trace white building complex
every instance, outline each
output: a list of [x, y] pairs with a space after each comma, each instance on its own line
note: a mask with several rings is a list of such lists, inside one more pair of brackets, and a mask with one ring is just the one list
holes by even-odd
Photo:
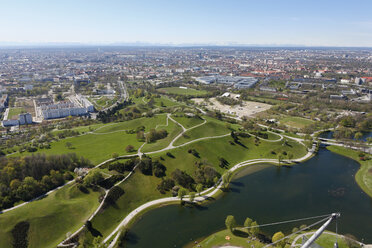
[[80, 116], [87, 115], [91, 112], [94, 112], [94, 106], [89, 100], [84, 97], [80, 95], [71, 96], [69, 101], [57, 103], [52, 103], [43, 101], [43, 103], [39, 103], [38, 110], [40, 114], [45, 120], [50, 119], [62, 118], [70, 116]]
[[258, 79], [253, 77], [233, 76], [212, 75], [212, 76], [197, 77], [195, 80], [201, 83], [206, 84], [210, 84], [214, 83], [221, 84], [230, 85], [234, 87], [239, 89], [244, 88], [250, 88], [254, 87], [257, 83]]
[[7, 120], [3, 120], [2, 122], [2, 126], [7, 127], [11, 126], [15, 126], [22, 125], [31, 124], [33, 123], [32, 119], [32, 115], [30, 113], [26, 113], [24, 114], [19, 114], [19, 116], [18, 120], [11, 120], [13, 119]]

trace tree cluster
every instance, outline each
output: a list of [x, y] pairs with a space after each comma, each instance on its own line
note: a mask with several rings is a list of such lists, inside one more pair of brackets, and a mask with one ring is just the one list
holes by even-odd
[[153, 175], [160, 178], [165, 176], [166, 167], [163, 164], [156, 160], [154, 161], [149, 157], [143, 157], [139, 164], [138, 169], [145, 175]]
[[31, 156], [12, 158], [2, 158], [0, 161], [0, 209], [8, 208], [18, 201], [28, 201], [45, 193], [48, 191], [64, 184], [66, 179], [67, 180], [73, 179], [71, 173], [76, 167], [91, 167], [92, 165], [87, 159], [76, 157], [76, 154], [52, 155], [46, 155], [39, 154]]
[[149, 133], [146, 136], [146, 142], [149, 143], [155, 142], [157, 140], [162, 139], [166, 137], [167, 137], [168, 133], [165, 129], [162, 129], [158, 131], [154, 129], [151, 129]]

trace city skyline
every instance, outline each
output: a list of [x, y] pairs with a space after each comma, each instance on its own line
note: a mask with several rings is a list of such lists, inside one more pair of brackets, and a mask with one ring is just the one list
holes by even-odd
[[322, 46], [345, 47], [372, 47], [372, 19], [368, 12], [372, 7], [371, 2], [361, 0], [352, 2], [344, 1], [331, 1], [323, 2], [318, 0], [309, 2], [284, 1], [242, 1], [238, 0], [229, 2], [221, 1], [208, 1], [198, 2], [193, 0], [189, 1], [138, 1], [134, 2], [114, 1], [103, 2], [97, 1], [75, 1], [53, 2], [41, 0], [31, 2], [22, 0], [15, 3], [6, 2], [2, 3], [3, 12], [0, 17], [0, 21], [6, 25], [0, 25], [0, 46], [50, 45], [165, 45], [186, 46], [191, 45], [250, 46]]

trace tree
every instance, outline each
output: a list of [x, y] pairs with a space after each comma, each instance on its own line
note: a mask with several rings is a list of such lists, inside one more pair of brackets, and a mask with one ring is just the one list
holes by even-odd
[[[244, 223], [244, 227], [249, 228], [251, 227], [253, 220], [248, 217], [247, 217]], [[249, 229], [248, 230], [249, 232]]]
[[234, 216], [232, 215], [228, 215], [226, 218], [225, 222], [226, 228], [230, 230], [232, 233], [237, 224]]
[[292, 233], [295, 233], [299, 231], [300, 230], [296, 227], [295, 227], [292, 229]]
[[198, 184], [196, 187], [196, 188], [197, 193], [198, 191], [199, 197], [203, 189], [203, 185], [202, 184]]
[[230, 182], [231, 178], [231, 173], [232, 172], [228, 171], [224, 173], [222, 177], [223, 185], [224, 188], [227, 188]]
[[115, 152], [113, 153], [112, 154], [112, 158], [116, 159], [119, 155], [119, 154]]
[[106, 245], [102, 244], [102, 237], [100, 236], [98, 236], [94, 238], [93, 241], [93, 247], [96, 248], [104, 248], [105, 246]]
[[252, 222], [250, 231], [253, 236], [255, 236], [259, 233], [259, 229], [258, 224], [255, 220], [254, 222]]
[[194, 201], [195, 197], [195, 192], [190, 192], [189, 197], [189, 201], [192, 202]]
[[372, 137], [368, 137], [367, 139], [367, 143], [370, 144], [372, 143]]
[[282, 165], [281, 164], [282, 159], [282, 155], [278, 155], [278, 166]]
[[[283, 247], [285, 245], [286, 241], [283, 238], [286, 236], [281, 232], [277, 232], [273, 235], [272, 240], [273, 243], [277, 242], [279, 243], [275, 243], [280, 247]], [[282, 239], [284, 240], [281, 240]], [[280, 240], [282, 241], [279, 241]]]
[[361, 140], [363, 138], [363, 134], [361, 132], [357, 132], [354, 137], [356, 140]]
[[65, 147], [69, 149], [73, 148], [72, 147], [72, 143], [68, 142], [66, 142]]
[[84, 183], [86, 186], [90, 186], [97, 185], [104, 180], [104, 179], [101, 172], [97, 171], [94, 171], [90, 173], [84, 178]]
[[134, 146], [130, 145], [129, 145], [125, 148], [126, 152], [133, 152], [134, 150]]
[[180, 188], [178, 191], [178, 196], [182, 202], [184, 196], [187, 194], [187, 190], [184, 188]]

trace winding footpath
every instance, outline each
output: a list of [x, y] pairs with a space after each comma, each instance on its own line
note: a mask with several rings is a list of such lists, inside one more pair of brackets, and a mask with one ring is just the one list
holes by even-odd
[[[150, 207], [162, 204], [172, 203], [174, 202], [178, 202], [181, 200], [177, 197], [167, 197], [148, 202], [142, 205], [134, 210], [125, 217], [122, 221], [115, 229], [115, 230], [110, 233], [103, 242], [106, 243], [111, 240], [116, 233], [116, 235], [108, 247], [113, 248], [117, 241], [120, 236], [120, 229], [125, 226], [129, 223], [140, 213]], [[195, 197], [194, 201], [199, 202], [205, 201], [216, 194], [223, 187], [223, 183], [221, 179], [217, 182], [217, 186], [209, 188], [203, 191], [201, 196]], [[250, 165], [262, 163], [267, 163], [278, 164], [278, 159], [253, 159], [251, 160], [244, 161], [237, 164], [228, 170], [231, 173], [243, 167]], [[311, 148], [306, 155], [300, 158], [292, 160], [284, 160], [281, 162], [292, 163], [297, 163], [302, 162], [308, 159], [314, 155], [315, 145]], [[190, 201], [189, 196], [185, 196], [185, 201]]]
[[[179, 202], [179, 198], [175, 197], [167, 197], [148, 202], [135, 209], [124, 218], [120, 224], [116, 227], [114, 231], [109, 234], [104, 241], [105, 244], [114, 237], [113, 241], [110, 243], [109, 247], [113, 247], [120, 235], [120, 229], [125, 226], [135, 218], [139, 213], [148, 208], [156, 205], [175, 202]], [[203, 122], [188, 129], [171, 117], [171, 114], [167, 113], [166, 124], [157, 125], [156, 128], [163, 126], [168, 126], [169, 122], [169, 119], [182, 128], [182, 131], [171, 141], [167, 147], [156, 151], [148, 152], [146, 154], [154, 154], [181, 147], [200, 141], [210, 139], [222, 138], [230, 135], [230, 133], [216, 136], [203, 137], [175, 146], [174, 143], [186, 132], [195, 128], [197, 128], [207, 123], [205, 118]], [[279, 163], [277, 159], [254, 159], [241, 162], [229, 169], [231, 173], [243, 167], [254, 164], [263, 163], [270, 163], [275, 164]], [[210, 188], [203, 191], [201, 196], [195, 197], [194, 201], [202, 202], [216, 194], [223, 186], [222, 180], [220, 179], [215, 187]], [[116, 158], [112, 158], [102, 162], [93, 168], [97, 168], [107, 163], [114, 161], [118, 159], [138, 157], [140, 158], [145, 154], [141, 152], [141, 150], [146, 143], [145, 141], [135, 154], [120, 156]], [[35, 199], [5, 210], [0, 213], [4, 213], [23, 206], [37, 199], [39, 199], [54, 192], [64, 186], [72, 183], [75, 180], [71, 180], [65, 184]], [[75, 243], [63, 244], [66, 242], [72, 237], [76, 236], [84, 228], [84, 224], [68, 238], [62, 241], [57, 247], [70, 247], [75, 245]], [[283, 160], [280, 162], [297, 163], [306, 160], [313, 155], [315, 148], [314, 146], [306, 155], [301, 158], [289, 161], [290, 160]], [[258, 137], [260, 139], [270, 142], [279, 142], [285, 137], [296, 141], [303, 144], [303, 140], [301, 139], [295, 138], [272, 132], [274, 134], [280, 136], [280, 138], [276, 140], [269, 140]], [[92, 220], [98, 213], [102, 207], [108, 194], [109, 190], [105, 190], [105, 194], [103, 199], [99, 206], [88, 219], [88, 221]], [[128, 175], [124, 179], [114, 185], [116, 186], [124, 182], [133, 174], [139, 163], [138, 163]], [[96, 131], [107, 126], [107, 124], [91, 132], [88, 132], [84, 134], [107, 134], [105, 133], [96, 133]], [[127, 130], [118, 130], [109, 133], [121, 132]], [[189, 201], [189, 197], [187, 195], [184, 200]]]

